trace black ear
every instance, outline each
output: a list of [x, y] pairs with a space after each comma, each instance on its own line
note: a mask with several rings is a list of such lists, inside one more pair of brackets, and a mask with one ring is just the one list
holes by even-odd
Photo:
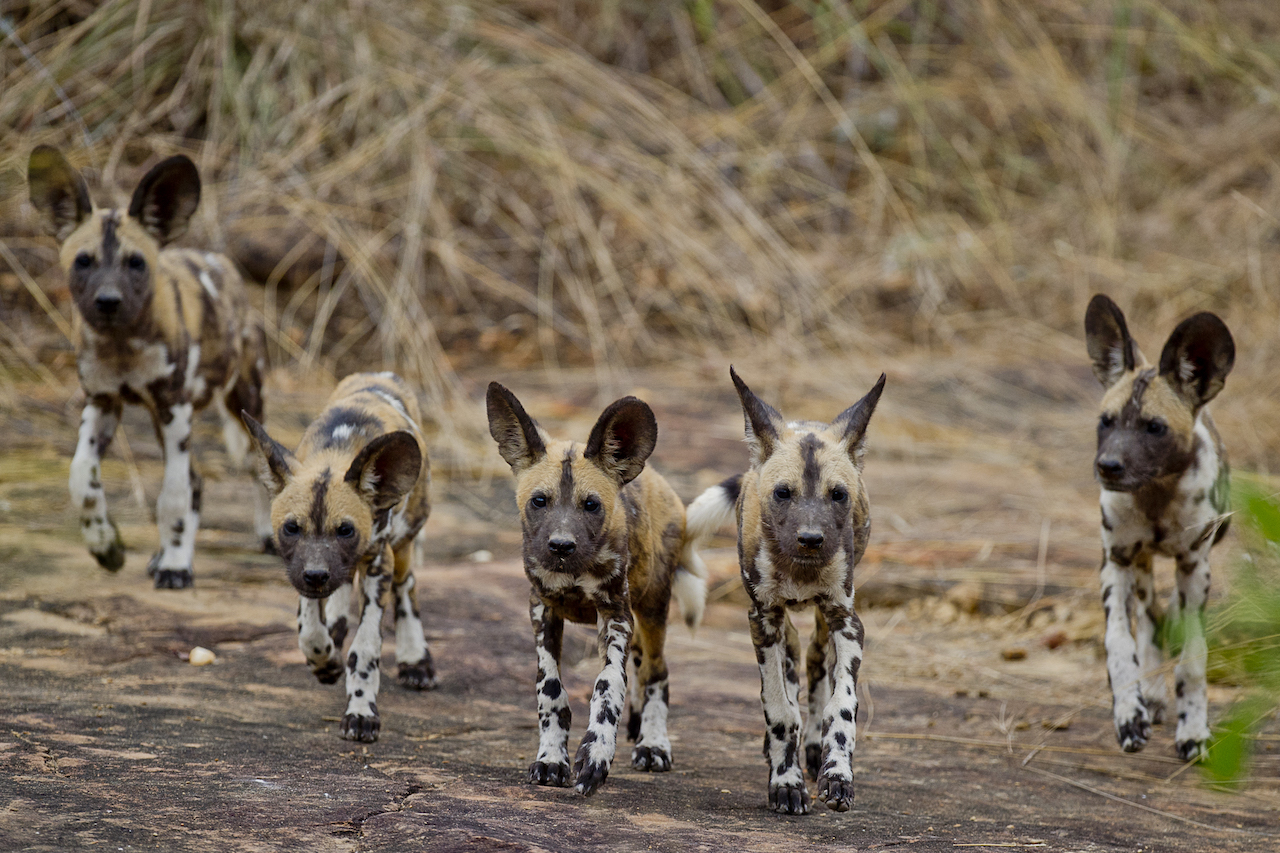
[[51, 146], [41, 145], [33, 150], [29, 158], [28, 177], [31, 204], [40, 212], [44, 229], [61, 243], [92, 213], [92, 203], [84, 180], [59, 151]]
[[369, 502], [376, 512], [393, 506], [414, 488], [422, 469], [422, 452], [414, 436], [407, 431], [399, 430], [378, 437], [363, 448], [353, 461], [344, 478], [345, 482], [352, 484]]
[[1126, 372], [1134, 370], [1141, 358], [1138, 348], [1129, 334], [1123, 313], [1110, 298], [1102, 294], [1096, 294], [1091, 300], [1086, 313], [1085, 326], [1088, 351], [1093, 364], [1093, 372], [1100, 382], [1108, 388], [1121, 378]]
[[615, 401], [604, 410], [591, 431], [584, 453], [584, 458], [591, 461], [623, 485], [631, 481], [641, 473], [656, 444], [657, 436], [656, 418], [648, 405], [635, 397], [629, 396]]
[[142, 179], [132, 196], [128, 211], [162, 246], [181, 236], [187, 229], [191, 217], [198, 207], [201, 191], [201, 184], [198, 172], [191, 160], [184, 155], [175, 155], [156, 165]]
[[242, 411], [240, 416], [252, 439], [259, 456], [259, 477], [273, 499], [281, 492], [296, 473], [298, 466], [297, 460], [291, 452], [269, 436], [262, 425], [246, 412]]
[[1159, 364], [1160, 372], [1183, 399], [1196, 409], [1213, 399], [1222, 389], [1234, 363], [1235, 349], [1232, 336], [1223, 321], [1213, 313], [1203, 312], [1186, 319], [1175, 328], [1162, 351]]
[[546, 453], [545, 443], [539, 429], [512, 392], [497, 382], [491, 382], [488, 387], [486, 402], [490, 433], [498, 445], [500, 454], [517, 475], [536, 464]]
[[864, 397], [837, 417], [834, 424], [841, 431], [842, 439], [851, 458], [859, 469], [861, 468], [867, 426], [881, 396], [887, 377], [882, 373], [877, 383]]
[[751, 446], [751, 464], [754, 468], [772, 455], [786, 421], [777, 410], [760, 400], [739, 377], [731, 365], [730, 373], [744, 410], [746, 442]]

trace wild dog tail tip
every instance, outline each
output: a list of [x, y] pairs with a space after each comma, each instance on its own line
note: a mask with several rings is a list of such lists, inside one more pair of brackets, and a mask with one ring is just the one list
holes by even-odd
[[673, 584], [673, 595], [679, 604], [684, 619], [691, 632], [696, 630], [701, 621], [705, 607], [708, 569], [697, 549], [719, 529], [733, 520], [742, 475], [738, 475], [704, 491], [686, 508], [686, 532], [680, 563]]

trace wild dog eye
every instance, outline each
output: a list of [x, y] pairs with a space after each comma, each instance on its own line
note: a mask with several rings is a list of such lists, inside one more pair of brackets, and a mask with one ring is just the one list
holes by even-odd
[[599, 500], [593, 497], [589, 497], [583, 501], [583, 510], [589, 513], [594, 513], [599, 511], [601, 507], [601, 504]]
[[1116, 418], [1114, 414], [1106, 413], [1101, 416], [1099, 423], [1099, 427], [1103, 429], [1110, 429], [1114, 427], [1116, 423]]
[[848, 497], [847, 491], [842, 487], [833, 487], [830, 493], [831, 500], [838, 503], [844, 502]]
[[130, 270], [141, 272], [146, 269], [147, 265], [145, 258], [138, 254], [131, 254], [127, 260], [127, 265]]
[[547, 507], [547, 498], [543, 495], [540, 494], [532, 496], [530, 503], [533, 507], [541, 509]]
[[774, 498], [779, 501], [788, 501], [791, 497], [791, 490], [786, 486], [778, 486], [774, 489], [773, 494]]
[[355, 529], [353, 524], [348, 521], [343, 521], [336, 529], [336, 535], [340, 538], [350, 538], [355, 535]]
[[301, 529], [298, 523], [292, 519], [288, 519], [282, 526], [281, 530], [284, 535], [291, 537], [299, 535]]
[[1158, 420], [1152, 420], [1147, 423], [1146, 432], [1150, 435], [1157, 437], [1165, 435], [1168, 429], [1167, 425], [1164, 421]]
[[86, 252], [79, 252], [74, 259], [74, 264], [75, 268], [83, 270], [89, 268], [93, 262], [92, 256]]

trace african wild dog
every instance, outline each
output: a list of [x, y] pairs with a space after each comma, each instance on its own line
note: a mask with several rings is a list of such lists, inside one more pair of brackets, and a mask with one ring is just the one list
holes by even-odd
[[664, 771], [671, 769], [671, 748], [666, 728], [669, 697], [664, 648], [668, 608], [674, 595], [691, 630], [700, 622], [706, 594], [704, 565], [693, 550], [693, 530], [686, 531], [684, 505], [662, 476], [644, 465], [658, 438], [655, 418], [647, 403], [626, 396], [604, 409], [585, 444], [551, 439], [529, 416], [511, 391], [495, 382], [488, 386], [487, 403], [490, 431], [516, 478], [516, 497], [522, 525], [524, 570], [532, 585], [530, 605], [538, 661], [537, 690], [540, 742], [537, 757], [529, 769], [530, 783], [565, 787], [570, 783], [567, 744], [572, 713], [558, 672], [564, 621], [598, 625], [598, 648], [603, 666], [592, 692], [589, 723], [574, 760], [573, 777], [577, 791], [589, 797], [606, 780], [615, 752], [618, 722], [627, 685], [627, 650], [631, 648], [635, 673], [630, 696], [629, 736], [635, 740], [631, 764], [639, 770]]
[[805, 765], [818, 784], [818, 796], [834, 811], [848, 811], [854, 799], [852, 757], [856, 732], [857, 676], [863, 654], [864, 627], [854, 610], [853, 570], [867, 547], [870, 528], [869, 501], [861, 476], [865, 432], [884, 387], [884, 374], [870, 392], [829, 425], [810, 421], [786, 422], [780, 413], [757, 398], [731, 367], [731, 375], [744, 409], [746, 438], [752, 452], [749, 470], [705, 491], [688, 507], [689, 526], [712, 529], [737, 514], [741, 576], [751, 601], [750, 626], [760, 672], [766, 731], [763, 750], [769, 765], [769, 803], [777, 812], [808, 814], [811, 802], [800, 765], [799, 638], [786, 609], [811, 604], [815, 607], [816, 628], [807, 652], [808, 717], [803, 736]]
[[1182, 649], [1175, 671], [1177, 717], [1176, 752], [1184, 761], [1200, 756], [1208, 737], [1204, 613], [1210, 582], [1209, 551], [1227, 530], [1228, 470], [1224, 448], [1205, 405], [1219, 393], [1234, 362], [1234, 342], [1225, 324], [1214, 313], [1199, 313], [1178, 325], [1165, 343], [1157, 367], [1148, 363], [1129, 334], [1122, 311], [1106, 295], [1095, 295], [1087, 308], [1085, 323], [1087, 344], [1095, 375], [1106, 388], [1097, 429], [1098, 449], [1093, 470], [1101, 486], [1102, 591], [1108, 675], [1113, 695], [1113, 717], [1120, 745], [1127, 753], [1142, 749], [1149, 737], [1151, 724], [1160, 722], [1167, 702], [1158, 636], [1162, 620], [1153, 583], [1152, 558], [1156, 553], [1175, 558], [1177, 596], [1171, 600], [1169, 619], [1182, 630]]
[[413, 540], [428, 518], [430, 471], [414, 393], [393, 373], [352, 374], [340, 382], [318, 418], [306, 430], [295, 454], [275, 442], [249, 414], [243, 415], [260, 455], [263, 480], [272, 496], [271, 517], [277, 547], [291, 582], [301, 595], [298, 614], [299, 646], [319, 681], [331, 685], [342, 674], [341, 651], [348, 628], [352, 585], [358, 590], [360, 618], [346, 661], [347, 708], [340, 724], [343, 738], [373, 743], [379, 737], [380, 723], [376, 701], [380, 682], [381, 620], [390, 598], [395, 600], [396, 657], [400, 684], [417, 690], [436, 687], [435, 671], [416, 604], [411, 562]]
[[[117, 429], [124, 403], [145, 405], [151, 415], [166, 461], [156, 512], [162, 546], [147, 566], [157, 588], [182, 588], [193, 584], [192, 563], [200, 514], [201, 480], [192, 463], [190, 448], [194, 412], [212, 402], [222, 416], [224, 440], [234, 467], [242, 464], [250, 440], [234, 413], [245, 409], [261, 419], [265, 342], [261, 326], [250, 323], [244, 285], [232, 262], [222, 254], [164, 247], [185, 232], [200, 199], [200, 180], [194, 164], [181, 154], [162, 161], [141, 178], [127, 210], [94, 208], [84, 180], [55, 148], [40, 145], [29, 159], [30, 200], [57, 241], [78, 317], [77, 370], [87, 398], [70, 475], [70, 490], [88, 549], [105, 569], [117, 572], [125, 562], [124, 544], [108, 513], [101, 478], [101, 460]], [[265, 539], [271, 534], [265, 496], [257, 492], [256, 532]]]

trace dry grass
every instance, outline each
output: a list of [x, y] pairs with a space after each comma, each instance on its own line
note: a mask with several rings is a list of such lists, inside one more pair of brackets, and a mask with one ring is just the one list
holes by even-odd
[[[0, 373], [48, 371], [37, 337], [70, 311], [48, 267], [54, 255], [23, 207], [25, 159], [33, 144], [58, 143], [108, 191], [128, 186], [154, 158], [181, 149], [194, 156], [208, 185], [198, 225], [201, 236], [234, 252], [259, 278], [278, 363], [333, 372], [393, 365], [442, 401], [457, 396], [456, 370], [474, 366], [590, 366], [609, 390], [628, 365], [730, 356], [794, 368], [823, 353], [889, 355], [922, 346], [950, 355], [975, 347], [1010, 352], [1010, 326], [1076, 335], [1089, 294], [1105, 289], [1154, 335], [1194, 308], [1219, 310], [1241, 339], [1235, 393], [1271, 395], [1280, 283], [1280, 7], [1266, 0], [1209, 5], [1188, 0], [939, 3], [910, 0], [848, 2], [476, 0], [472, 2], [153, 0], [94, 4], [67, 1], [6, 7], [12, 32], [0, 50], [0, 279], [35, 314], [0, 314]], [[1250, 465], [1276, 467], [1280, 427], [1252, 410], [1239, 418]], [[39, 282], [53, 304], [31, 297]]]

